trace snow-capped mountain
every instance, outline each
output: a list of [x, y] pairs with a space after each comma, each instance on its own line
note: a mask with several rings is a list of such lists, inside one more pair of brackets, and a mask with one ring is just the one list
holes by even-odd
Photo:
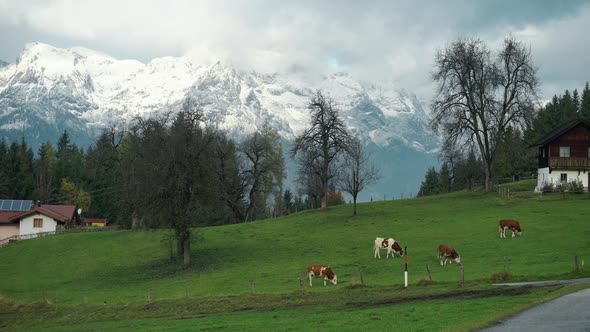
[[156, 58], [146, 64], [133, 60], [119, 60], [105, 54], [84, 48], [63, 49], [40, 43], [27, 44], [14, 63], [0, 67], [0, 135], [9, 141], [24, 136], [34, 147], [47, 140], [54, 141], [66, 128], [79, 145], [89, 145], [102, 129], [111, 126], [130, 125], [136, 116], [148, 117], [162, 112], [179, 111], [187, 98], [196, 103], [205, 111], [208, 118], [216, 121], [218, 125], [238, 135], [254, 131], [268, 120], [286, 140], [291, 140], [308, 126], [309, 112], [306, 105], [314, 91], [320, 89], [334, 99], [346, 123], [353, 132], [382, 151], [395, 151], [406, 150], [431, 157], [438, 146], [438, 140], [428, 129], [429, 115], [423, 103], [413, 94], [390, 84], [382, 85], [358, 81], [347, 73], [336, 73], [318, 80], [310, 80], [299, 74], [264, 74], [240, 71], [227, 64], [219, 62], [211, 65], [199, 64], [190, 56]]

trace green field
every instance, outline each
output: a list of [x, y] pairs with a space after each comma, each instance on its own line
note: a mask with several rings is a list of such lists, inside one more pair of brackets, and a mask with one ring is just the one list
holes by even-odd
[[[192, 248], [194, 265], [184, 270], [179, 260], [171, 260], [167, 231], [124, 231], [68, 234], [20, 242], [0, 249], [0, 298], [0, 329], [50, 327], [79, 329], [177, 329], [206, 328], [295, 329], [299, 326], [333, 329], [344, 326], [351, 330], [358, 326], [404, 326], [408, 329], [467, 329], [487, 323], [539, 301], [570, 291], [576, 287], [533, 289], [518, 294], [495, 292], [490, 283], [490, 275], [503, 271], [503, 257], [506, 255], [511, 281], [569, 278], [589, 276], [589, 272], [574, 272], [574, 256], [590, 258], [590, 194], [544, 195], [541, 199], [531, 191], [531, 181], [511, 185], [511, 198], [500, 198], [497, 193], [465, 192], [417, 199], [367, 203], [359, 205], [359, 216], [351, 217], [351, 206], [337, 206], [326, 212], [310, 211], [275, 219], [242, 224], [202, 229]], [[409, 248], [410, 289], [403, 289], [403, 259], [373, 259], [372, 244], [376, 236], [391, 236]], [[300, 296], [299, 276], [311, 262], [330, 264], [338, 276], [339, 285], [324, 287], [318, 278], [312, 288], [306, 287], [306, 296]], [[466, 285], [464, 291], [459, 286], [460, 270], [456, 264], [441, 267], [436, 260], [436, 247], [442, 243], [454, 245], [464, 261]], [[525, 233], [521, 238], [498, 239], [498, 219], [518, 219]], [[454, 319], [440, 312], [448, 305], [462, 306], [473, 312], [468, 320]], [[417, 281], [427, 278], [426, 265], [431, 268], [435, 285], [416, 286]], [[470, 297], [449, 295], [448, 301], [435, 297], [452, 292], [484, 292]], [[359, 268], [363, 273], [366, 288], [350, 287], [359, 282]], [[423, 317], [419, 324], [415, 322], [417, 316]]]

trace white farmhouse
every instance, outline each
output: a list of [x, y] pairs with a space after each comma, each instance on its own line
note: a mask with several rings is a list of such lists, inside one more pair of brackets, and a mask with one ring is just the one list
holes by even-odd
[[587, 192], [590, 181], [590, 122], [580, 119], [571, 122], [549, 133], [535, 144], [533, 146], [538, 147], [538, 168], [537, 185], [534, 191], [540, 191], [552, 184], [554, 186], [562, 183], [566, 183], [574, 181], [581, 182]]
[[5, 216], [0, 221], [4, 230], [0, 235], [4, 238], [36, 234], [41, 233], [56, 232], [59, 228], [74, 225], [80, 225], [80, 219], [75, 205], [37, 205], [26, 211], [16, 211], [0, 213]]

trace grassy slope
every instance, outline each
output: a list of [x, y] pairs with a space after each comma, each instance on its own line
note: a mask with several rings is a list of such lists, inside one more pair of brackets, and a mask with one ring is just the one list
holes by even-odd
[[[372, 242], [375, 236], [392, 236], [408, 247], [410, 256], [410, 284], [426, 277], [426, 264], [430, 265], [435, 281], [448, 282], [441, 287], [455, 289], [460, 272], [456, 265], [438, 267], [435, 257], [436, 246], [441, 243], [453, 244], [465, 261], [465, 278], [472, 282], [489, 278], [491, 274], [502, 270], [502, 257], [508, 256], [509, 270], [518, 279], [542, 279], [572, 276], [574, 254], [590, 258], [589, 195], [569, 195], [565, 200], [559, 195], [549, 195], [540, 200], [530, 193], [517, 191], [530, 188], [530, 184], [512, 186], [512, 199], [499, 199], [496, 194], [470, 193], [465, 192], [413, 200], [378, 202], [360, 205], [360, 216], [350, 217], [350, 206], [336, 207], [327, 212], [307, 212], [273, 220], [203, 229], [203, 240], [193, 247], [195, 263], [191, 270], [178, 269], [179, 262], [169, 262], [169, 247], [163, 231], [135, 232], [126, 231], [86, 234], [70, 234], [22, 242], [0, 249], [0, 280], [11, 281], [0, 283], [0, 296], [21, 301], [38, 301], [44, 291], [49, 301], [54, 301], [56, 290], [60, 304], [101, 303], [106, 299], [109, 303], [132, 303], [145, 301], [147, 291], [153, 288], [156, 299], [183, 298], [187, 289], [191, 297], [234, 295], [248, 293], [253, 279], [256, 293], [275, 294], [297, 292], [299, 285], [298, 277], [308, 263], [328, 263], [334, 268], [342, 285], [358, 280], [358, 267], [363, 269], [365, 282], [372, 287], [403, 284], [403, 263], [401, 259], [375, 260], [372, 256]], [[501, 240], [497, 236], [497, 221], [502, 218], [520, 219], [525, 234], [522, 238]], [[343, 287], [322, 287], [318, 279], [311, 292], [330, 294]]]

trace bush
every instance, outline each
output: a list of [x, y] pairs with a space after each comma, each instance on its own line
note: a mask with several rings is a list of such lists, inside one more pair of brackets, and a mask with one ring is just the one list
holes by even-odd
[[568, 185], [566, 182], [561, 182], [556, 185], [556, 187], [557, 191], [563, 194], [564, 193], [567, 191]]
[[568, 183], [567, 184], [567, 191], [572, 192], [579, 193], [583, 192], [584, 188], [582, 181], [578, 179], [574, 180], [573, 180]]
[[544, 193], [553, 192], [555, 189], [553, 183], [549, 182], [543, 182], [540, 189], [542, 190], [540, 191]]

